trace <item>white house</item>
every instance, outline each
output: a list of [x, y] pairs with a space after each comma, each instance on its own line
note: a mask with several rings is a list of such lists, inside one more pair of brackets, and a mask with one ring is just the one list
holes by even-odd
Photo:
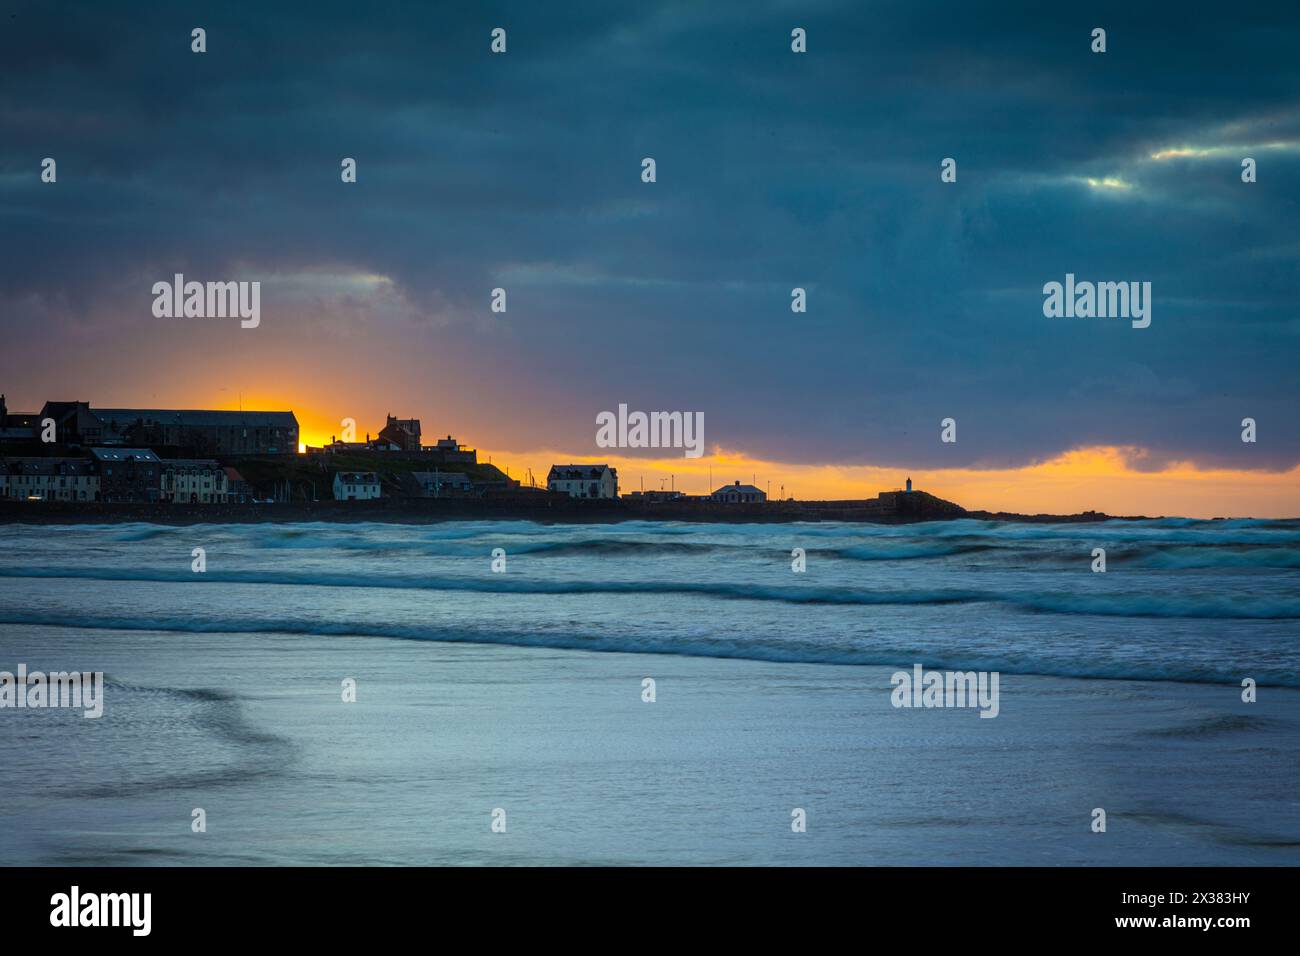
[[338, 472], [334, 475], [333, 484], [333, 496], [335, 500], [361, 500], [376, 499], [380, 497], [380, 485], [377, 473], [371, 472]]
[[564, 493], [576, 498], [603, 498], [610, 499], [618, 497], [617, 471], [606, 464], [568, 464], [570, 465], [552, 465], [547, 480], [547, 486], [550, 491]]
[[229, 495], [228, 475], [216, 460], [198, 459], [175, 459], [162, 462], [160, 493], [161, 500], [182, 503], [226, 503]]

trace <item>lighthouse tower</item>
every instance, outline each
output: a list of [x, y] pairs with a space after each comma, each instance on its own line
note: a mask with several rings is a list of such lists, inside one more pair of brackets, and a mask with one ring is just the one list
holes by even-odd
[[912, 491], [912, 481], [909, 476], [906, 480], [905, 490], [909, 493]]

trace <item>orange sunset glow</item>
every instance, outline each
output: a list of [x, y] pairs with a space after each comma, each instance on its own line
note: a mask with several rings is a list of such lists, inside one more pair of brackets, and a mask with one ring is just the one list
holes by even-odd
[[[510, 407], [520, 399], [508, 382], [490, 403], [474, 403], [451, 370], [437, 369], [438, 388], [420, 393], [394, 388], [395, 397], [378, 403], [368, 396], [387, 393], [383, 375], [369, 367], [345, 373], [307, 344], [303, 356], [314, 359], [273, 374], [266, 359], [253, 359], [243, 366], [246, 385], [195, 388], [195, 380], [217, 380], [199, 371], [188, 379], [173, 368], [145, 395], [126, 388], [106, 388], [106, 403], [162, 405], [181, 408], [293, 410], [300, 425], [300, 448], [324, 445], [343, 434], [343, 419], [354, 419], [357, 441], [379, 433], [386, 413], [422, 417], [426, 442], [450, 434], [517, 480], [544, 485], [551, 464], [607, 462], [618, 470], [621, 493], [672, 487], [690, 494], [703, 494], [736, 480], [755, 483], [776, 498], [851, 500], [874, 497], [878, 492], [898, 488], [910, 475], [916, 487], [973, 510], [1065, 514], [1093, 510], [1115, 515], [1211, 517], [1292, 517], [1300, 515], [1300, 468], [1282, 470], [1210, 467], [1183, 460], [1153, 470], [1133, 466], [1145, 456], [1143, 448], [1113, 445], [1087, 446], [1012, 468], [926, 468], [858, 461], [812, 463], [775, 460], [740, 449], [710, 444], [702, 458], [630, 456], [580, 441], [556, 441], [559, 436], [595, 432], [574, 413], [551, 415], [544, 433], [519, 429]], [[341, 402], [334, 378], [324, 381], [311, 370], [322, 364], [365, 399], [354, 404]], [[200, 367], [217, 359], [203, 356]]]
[[[850, 500], [874, 497], [877, 492], [898, 488], [909, 475], [917, 487], [973, 510], [1065, 514], [1093, 510], [1115, 515], [1169, 515], [1191, 517], [1292, 517], [1300, 515], [1300, 468], [1278, 471], [1202, 467], [1193, 462], [1178, 462], [1156, 470], [1135, 469], [1130, 463], [1144, 457], [1142, 449], [1116, 446], [1081, 447], [1042, 461], [1011, 468], [913, 469], [855, 462], [814, 464], [769, 460], [734, 449], [713, 448], [703, 458], [626, 456], [595, 448], [511, 447], [490, 410], [457, 410], [467, 424], [424, 416], [428, 440], [450, 433], [479, 452], [480, 461], [491, 462], [526, 484], [530, 468], [536, 484], [543, 486], [551, 463], [607, 462], [618, 470], [621, 493], [672, 487], [690, 494], [703, 494], [732, 481], [754, 482], [775, 498]], [[342, 434], [344, 417], [355, 418], [357, 440], [379, 433], [386, 411], [376, 405], [367, 412], [329, 410], [330, 391], [304, 374], [288, 372], [278, 387], [253, 388], [231, 396], [228, 389], [192, 394], [180, 388], [171, 400], [176, 406], [295, 411], [300, 427], [300, 447], [321, 446]], [[389, 411], [403, 413], [404, 405], [395, 401]]]
[[877, 492], [899, 488], [910, 475], [916, 487], [973, 510], [1055, 514], [1071, 514], [1092, 510], [1118, 515], [1279, 518], [1300, 515], [1300, 468], [1281, 473], [1199, 468], [1187, 462], [1157, 471], [1139, 471], [1127, 466], [1125, 450], [1111, 446], [1076, 449], [1053, 459], [1019, 468], [985, 470], [968, 468], [915, 470], [864, 465], [805, 465], [757, 460], [742, 453], [722, 452], [697, 459], [673, 458], [653, 459], [557, 452], [514, 453], [509, 451], [480, 449], [481, 458], [509, 468], [512, 477], [526, 480], [524, 469], [529, 468], [541, 484], [551, 462], [607, 461], [619, 471], [621, 493], [672, 487], [690, 494], [708, 493], [711, 473], [714, 488], [733, 481], [754, 482], [777, 499], [783, 490], [786, 497], [841, 500], [873, 497]]
[[[700, 458], [668, 457], [631, 457], [600, 450], [515, 449], [476, 443], [472, 431], [446, 426], [431, 428], [430, 437], [449, 432], [471, 447], [477, 447], [481, 461], [493, 463], [527, 485], [529, 469], [537, 485], [544, 485], [551, 463], [607, 462], [618, 470], [621, 493], [672, 487], [690, 494], [704, 494], [735, 480], [755, 483], [776, 499], [783, 496], [807, 499], [850, 500], [873, 497], [877, 492], [898, 488], [909, 475], [917, 487], [973, 510], [1070, 515], [1092, 509], [1114, 515], [1282, 518], [1300, 516], [1300, 467], [1285, 472], [1201, 467], [1192, 462], [1175, 463], [1158, 470], [1136, 470], [1129, 463], [1142, 457], [1141, 449], [1101, 446], [1078, 448], [1055, 457], [1016, 468], [909, 469], [864, 463], [812, 464], [766, 460], [740, 451], [716, 449]], [[243, 408], [294, 409], [300, 425], [300, 446], [322, 446], [342, 433], [342, 418], [295, 404], [290, 393], [268, 389], [244, 394]], [[382, 414], [371, 418], [357, 417], [356, 434], [358, 441], [382, 428]], [[223, 409], [239, 408], [239, 398], [213, 405]]]

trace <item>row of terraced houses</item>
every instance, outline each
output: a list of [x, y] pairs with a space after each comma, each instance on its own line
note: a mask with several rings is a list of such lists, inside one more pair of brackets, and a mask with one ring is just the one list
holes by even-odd
[[[0, 498], [62, 501], [226, 503], [247, 501], [252, 493], [237, 468], [208, 456], [271, 455], [297, 453], [298, 424], [292, 412], [172, 410], [91, 407], [88, 402], [46, 402], [38, 413], [10, 412], [5, 396], [0, 393]], [[183, 452], [189, 457], [160, 458], [156, 451]], [[51, 446], [63, 454], [35, 454]]]
[[138, 502], [156, 501], [211, 504], [246, 501], [250, 491], [237, 469], [206, 459], [161, 459], [149, 448], [90, 448], [86, 457], [6, 457], [0, 461], [0, 498], [27, 500]]
[[[293, 411], [102, 408], [83, 401], [45, 403], [38, 413], [10, 412], [4, 395], [0, 393], [0, 498], [63, 501], [224, 503], [249, 501], [254, 494], [237, 468], [241, 458], [298, 455], [299, 427]], [[428, 446], [422, 445], [420, 420], [388, 416], [383, 430], [362, 442], [333, 441], [323, 448], [307, 448], [308, 453], [327, 456], [317, 459], [322, 471], [333, 474], [328, 486], [337, 500], [367, 500], [381, 497], [379, 473], [338, 470], [329, 467], [332, 455], [361, 455], [380, 462], [387, 452], [429, 461], [430, 470], [402, 473], [396, 485], [403, 495], [433, 497], [477, 494], [500, 482], [473, 482], [463, 472], [443, 470], [442, 465], [476, 465], [478, 455], [449, 435]]]

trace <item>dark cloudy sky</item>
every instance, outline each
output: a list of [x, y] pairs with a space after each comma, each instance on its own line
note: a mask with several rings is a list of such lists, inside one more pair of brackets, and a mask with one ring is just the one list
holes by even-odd
[[[704, 411], [707, 442], [770, 461], [1012, 468], [1088, 445], [1145, 448], [1140, 469], [1175, 460], [1252, 469], [1287, 469], [1299, 462], [1300, 6], [1293, 4], [723, 2], [458, 3], [2, 3], [0, 25], [0, 385], [13, 409], [36, 410], [47, 397], [113, 405], [208, 406], [237, 400], [295, 408], [313, 439], [347, 415], [366, 425], [391, 410], [490, 448], [593, 450], [595, 413], [617, 407]], [[196, 280], [261, 279], [263, 324], [153, 318], [151, 285], [177, 272]], [[1044, 318], [1041, 287], [1069, 271], [1081, 279], [1151, 281], [1155, 300], [1148, 330], [1120, 320]], [[958, 445], [938, 442], [940, 418], [958, 419]], [[1242, 445], [1239, 421], [1258, 419], [1260, 443]], [[340, 183], [341, 158], [358, 159], [359, 183]], [[791, 287], [808, 289], [808, 314], [790, 312]], [[508, 289], [508, 313], [488, 311], [494, 286]], [[1240, 182], [1241, 157], [1258, 160], [1258, 183]], [[505, 27], [509, 52], [491, 55], [489, 32]], [[790, 52], [791, 28], [807, 29], [808, 54]], [[57, 159], [58, 183], [40, 183], [40, 161]], [[957, 159], [958, 182], [940, 183], [940, 160]], [[207, 29], [207, 54], [189, 51], [194, 26]], [[658, 183], [640, 182], [644, 156], [657, 159]], [[1107, 53], [1090, 52], [1090, 31], [1107, 29]]]

